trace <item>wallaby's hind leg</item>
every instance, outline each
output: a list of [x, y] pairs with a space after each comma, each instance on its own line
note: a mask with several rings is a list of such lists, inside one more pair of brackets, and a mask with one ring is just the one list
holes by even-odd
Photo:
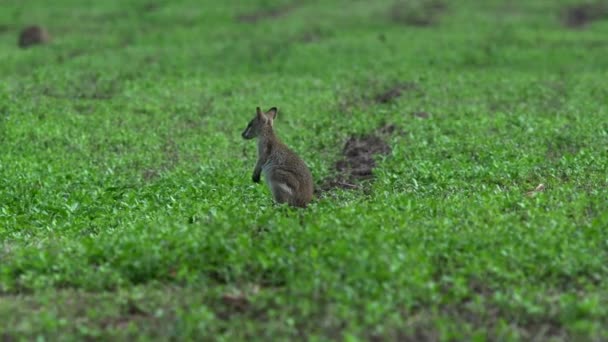
[[290, 203], [293, 195], [293, 190], [292, 190], [284, 183], [279, 183], [277, 182], [272, 184], [271, 189], [274, 198], [276, 202], [280, 204], [283, 203]]
[[293, 205], [295, 201], [296, 194], [298, 182], [293, 175], [287, 172], [279, 170], [275, 170], [272, 174], [270, 178], [270, 187], [274, 198], [277, 203], [288, 203]]

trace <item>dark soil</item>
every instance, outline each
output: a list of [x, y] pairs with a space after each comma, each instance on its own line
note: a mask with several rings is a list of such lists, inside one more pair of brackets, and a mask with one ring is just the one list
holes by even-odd
[[19, 36], [18, 42], [18, 46], [22, 48], [26, 48], [30, 47], [34, 45], [43, 44], [50, 42], [51, 36], [45, 28], [35, 25], [26, 27], [22, 30]]
[[408, 26], [415, 26], [419, 27], [432, 26], [438, 25], [439, 21], [440, 15], [445, 11], [447, 7], [443, 1], [439, 0], [398, 0], [390, 7], [389, 16], [392, 21], [396, 23]]
[[597, 20], [608, 17], [608, 1], [601, 1], [593, 3], [586, 3], [568, 7], [563, 10], [561, 14], [563, 24], [568, 27], [573, 28], [580, 28], [584, 27], [590, 23]]
[[413, 116], [419, 118], [424, 119], [428, 119], [430, 116], [429, 112], [419, 111], [417, 112], [412, 113]]
[[221, 297], [223, 304], [227, 307], [229, 312], [244, 313], [250, 306], [250, 302], [248, 298], [243, 294], [225, 294]]
[[374, 155], [379, 154], [385, 155], [391, 152], [390, 147], [379, 137], [375, 135], [367, 135], [360, 137], [350, 137], [343, 149], [343, 154], [345, 158], [336, 162], [335, 167], [338, 172], [349, 174], [351, 178], [362, 179], [370, 178], [373, 176], [372, 171], [375, 166]]
[[145, 12], [153, 12], [161, 8], [161, 5], [157, 2], [151, 1], [153, 2], [149, 2], [143, 5], [142, 10]]
[[314, 28], [300, 34], [297, 38], [296, 40], [297, 42], [306, 43], [313, 43], [318, 41], [326, 37], [327, 35], [324, 31], [319, 28]]
[[162, 147], [164, 157], [164, 161], [157, 167], [150, 168], [146, 169], [142, 172], [142, 176], [144, 180], [148, 182], [152, 181], [156, 179], [160, 176], [162, 172], [166, 172], [172, 170], [179, 164], [180, 160], [180, 153], [178, 145], [170, 138], [165, 141]]
[[344, 114], [352, 114], [354, 111], [363, 109], [367, 107], [392, 103], [402, 96], [420, 96], [425, 93], [417, 83], [409, 81], [387, 81], [370, 80], [356, 85], [350, 90], [338, 93], [336, 102], [338, 111]]
[[377, 132], [382, 135], [388, 135], [397, 134], [401, 136], [405, 135], [407, 132], [393, 124], [385, 124], [378, 129]]
[[380, 93], [374, 97], [376, 103], [388, 103], [392, 102], [403, 94], [405, 91], [414, 89], [416, 87], [414, 83], [399, 83]]
[[375, 133], [359, 136], [350, 136], [343, 147], [342, 154], [343, 158], [337, 161], [334, 166], [335, 175], [324, 180], [320, 186], [316, 189], [316, 193], [319, 194], [336, 188], [349, 189], [356, 189], [360, 188], [359, 182], [365, 180], [373, 178], [373, 170], [376, 166], [375, 156], [380, 155], [387, 155], [391, 153], [391, 148], [382, 137], [401, 131], [395, 125], [386, 125], [378, 129]]
[[263, 20], [272, 19], [278, 18], [288, 14], [298, 6], [295, 2], [281, 7], [261, 10], [249, 13], [242, 14], [236, 17], [237, 21], [245, 23], [256, 23]]
[[86, 54], [86, 50], [77, 49], [75, 50], [69, 51], [65, 51], [61, 54], [57, 56], [57, 62], [59, 63], [63, 63], [70, 60], [74, 59], [78, 57]]

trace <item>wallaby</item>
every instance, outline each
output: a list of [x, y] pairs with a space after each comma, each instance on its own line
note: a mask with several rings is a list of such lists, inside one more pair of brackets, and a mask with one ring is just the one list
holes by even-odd
[[253, 182], [259, 183], [261, 174], [263, 172], [266, 183], [270, 189], [277, 203], [287, 203], [292, 206], [301, 207], [306, 207], [313, 198], [313, 181], [311, 173], [304, 161], [278, 139], [273, 130], [273, 123], [277, 115], [277, 108], [273, 107], [264, 113], [257, 107], [257, 114], [250, 122], [241, 136], [246, 140], [258, 137], [258, 159], [252, 175]]
[[44, 44], [50, 42], [51, 37], [47, 30], [43, 27], [36, 25], [26, 27], [21, 31], [18, 42], [19, 47], [23, 48], [27, 48], [33, 45], [40, 44]]

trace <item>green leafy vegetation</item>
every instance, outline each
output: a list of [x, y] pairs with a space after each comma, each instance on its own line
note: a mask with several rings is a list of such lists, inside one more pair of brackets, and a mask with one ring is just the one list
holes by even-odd
[[[389, 340], [608, 340], [608, 58], [608, 21], [600, 10], [605, 3], [566, 1], [412, 1], [153, 1], [27, 1], [2, 2], [0, 44], [0, 340], [115, 338], [262, 340], [290, 339]], [[305, 210], [274, 205], [267, 187], [250, 182], [256, 156], [255, 144], [240, 137], [257, 106], [280, 108], [275, 126], [276, 133], [309, 164], [318, 189], [315, 201]], [[25, 48], [18, 47], [20, 29], [32, 23], [47, 28], [52, 40]]]

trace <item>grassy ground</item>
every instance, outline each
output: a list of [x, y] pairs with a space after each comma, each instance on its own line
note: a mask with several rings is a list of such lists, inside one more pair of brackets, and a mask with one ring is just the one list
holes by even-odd
[[[504, 340], [608, 340], [608, 86], [608, 20], [602, 3], [573, 8], [577, 1], [393, 1], [177, 1], [27, 1], [2, 1], [0, 44], [0, 340], [43, 336], [49, 339], [116, 338], [199, 339], [260, 340], [277, 339]], [[257, 107], [280, 107], [275, 127], [280, 137], [309, 163], [320, 193], [306, 211], [274, 206], [267, 187], [251, 183], [256, 145], [239, 137]], [[349, 174], [350, 161], [341, 155], [346, 141], [369, 142], [372, 136], [387, 154], [375, 154], [374, 179], [359, 180]], [[28, 24], [43, 24], [53, 36], [51, 43], [21, 50], [17, 45], [19, 30]]]

